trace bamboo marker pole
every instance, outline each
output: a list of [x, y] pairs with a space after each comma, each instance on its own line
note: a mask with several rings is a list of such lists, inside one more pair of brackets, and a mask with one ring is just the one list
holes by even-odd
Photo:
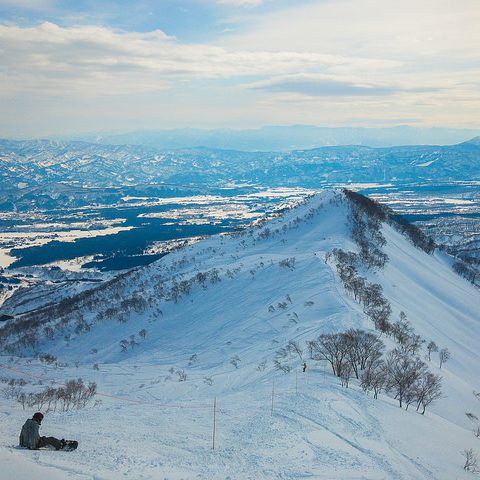
[[212, 450], [216, 449], [215, 448], [216, 432], [216, 397], [214, 397], [213, 416], [213, 422], [212, 441]]
[[271, 409], [271, 416], [273, 416], [274, 402], [274, 397], [275, 391], [274, 387], [274, 383], [273, 381], [272, 388], [272, 392]]

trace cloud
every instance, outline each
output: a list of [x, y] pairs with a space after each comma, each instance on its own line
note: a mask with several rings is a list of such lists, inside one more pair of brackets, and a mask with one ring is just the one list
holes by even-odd
[[27, 91], [45, 94], [64, 94], [70, 92], [89, 94], [122, 94], [134, 91], [153, 91], [166, 88], [174, 82], [204, 79], [224, 79], [249, 76], [286, 74], [311, 68], [326, 68], [343, 63], [344, 59], [318, 53], [287, 51], [254, 51], [227, 49], [212, 45], [183, 43], [159, 30], [144, 33], [120, 31], [98, 26], [61, 27], [52, 23], [46, 22], [34, 27], [24, 28], [12, 25], [0, 25], [0, 43], [3, 47], [0, 51], [0, 86], [3, 94], [19, 91]]
[[[157, 2], [149, 14], [150, 0], [142, 3], [144, 9], [115, 9], [115, 2], [106, 2], [103, 9], [72, 8], [71, 4], [54, 0], [19, 0], [23, 6], [48, 7], [49, 22], [20, 27], [14, 22], [34, 22], [39, 15], [10, 15], [8, 24], [0, 25], [0, 130], [21, 131], [28, 122], [32, 131], [45, 127], [74, 130], [76, 125], [83, 129], [108, 128], [115, 124], [124, 128], [142, 126], [246, 126], [273, 123], [304, 123], [342, 125], [374, 119], [387, 122], [402, 118], [417, 119], [423, 125], [478, 127], [480, 71], [478, 56], [480, 12], [477, 0], [361, 0], [179, 0], [175, 2]], [[203, 7], [207, 12], [204, 18], [197, 14]], [[178, 12], [182, 7], [184, 19], [179, 20]]]
[[308, 96], [340, 96], [344, 97], [357, 96], [377, 96], [390, 95], [397, 90], [391, 86], [367, 84], [352, 80], [336, 78], [332, 76], [309, 74], [298, 74], [285, 76], [264, 81], [255, 82], [247, 85], [247, 88], [262, 90], [273, 92], [290, 92]]

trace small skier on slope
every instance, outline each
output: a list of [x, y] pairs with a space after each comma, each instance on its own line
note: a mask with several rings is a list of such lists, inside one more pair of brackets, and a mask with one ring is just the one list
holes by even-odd
[[305, 373], [307, 368], [307, 365], [305, 361], [303, 364], [303, 373]]
[[44, 417], [42, 413], [38, 412], [33, 415], [33, 417], [27, 420], [23, 426], [20, 435], [19, 442], [21, 447], [25, 447], [29, 449], [37, 449], [48, 446], [52, 446], [57, 450], [63, 449], [67, 443], [64, 439], [60, 440], [54, 437], [50, 437], [40, 436], [39, 432], [39, 428]]

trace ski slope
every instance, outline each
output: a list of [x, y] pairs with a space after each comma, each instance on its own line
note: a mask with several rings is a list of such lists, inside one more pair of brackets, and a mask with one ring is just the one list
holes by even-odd
[[[386, 224], [383, 229], [389, 261], [382, 271], [361, 273], [380, 285], [392, 306], [394, 320], [403, 310], [419, 335], [449, 349], [452, 357], [439, 371], [437, 354], [432, 354], [429, 370], [442, 375], [444, 396], [420, 415], [413, 409], [401, 410], [396, 401], [382, 393], [377, 401], [363, 392], [355, 380], [347, 390], [323, 363], [310, 361], [305, 347], [308, 370], [302, 374], [300, 358], [290, 360], [292, 371], [286, 374], [273, 368], [274, 353], [293, 339], [303, 345], [321, 334], [357, 328], [374, 331], [361, 306], [344, 290], [332, 265], [325, 261], [325, 254], [335, 248], [357, 251], [350, 237], [349, 205], [340, 192], [323, 192], [277, 218], [237, 236], [215, 236], [171, 254], [130, 274], [115, 291], [105, 292], [107, 304], [136, 293], [149, 301], [142, 312], [129, 311], [127, 321], [96, 320], [101, 301], [81, 313], [93, 323], [91, 330], [68, 340], [42, 341], [39, 349], [69, 363], [68, 367], [55, 368], [27, 358], [0, 357], [1, 375], [24, 379], [43, 383], [80, 377], [97, 383], [99, 404], [77, 411], [47, 413], [42, 426], [42, 434], [77, 439], [81, 445], [76, 452], [28, 451], [15, 448], [22, 423], [33, 413], [12, 400], [0, 398], [2, 433], [0, 478], [147, 479], [464, 479], [472, 476], [463, 470], [462, 450], [469, 448], [480, 451], [480, 441], [474, 437], [466, 412], [480, 413], [480, 403], [471, 392], [480, 390], [478, 376], [480, 365], [479, 291], [450, 270], [449, 259], [439, 254], [427, 255]], [[194, 284], [188, 294], [181, 294], [177, 301], [161, 299], [158, 288], [216, 268], [218, 280]], [[122, 353], [118, 342], [135, 334], [137, 343]], [[217, 401], [215, 450], [212, 446], [214, 397]], [[141, 328], [146, 330], [145, 340], [137, 337]], [[389, 350], [395, 346], [391, 340], [383, 338]]]

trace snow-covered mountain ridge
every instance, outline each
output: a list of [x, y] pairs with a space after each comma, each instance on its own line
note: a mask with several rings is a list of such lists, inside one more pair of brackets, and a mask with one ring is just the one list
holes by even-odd
[[330, 146], [285, 152], [271, 151], [241, 151], [199, 147], [173, 150], [137, 145], [106, 145], [82, 142], [16, 141], [0, 139], [0, 210], [5, 211], [28, 211], [34, 209], [55, 209], [105, 203], [124, 197], [126, 187], [136, 187], [138, 192], [148, 192], [148, 184], [161, 185], [188, 186], [192, 188], [218, 187], [247, 184], [274, 187], [295, 187], [316, 188], [320, 185], [352, 183], [416, 183], [478, 181], [479, 175], [480, 146], [475, 140], [447, 146], [423, 145], [372, 148], [361, 145]]
[[[390, 224], [384, 223], [377, 243], [388, 259], [383, 268], [369, 268], [359, 263], [356, 270], [369, 284], [380, 284], [391, 309], [391, 323], [404, 312], [418, 336], [450, 351], [451, 357], [439, 371], [436, 353], [428, 362], [424, 344], [419, 353], [433, 373], [442, 375], [444, 396], [428, 408], [425, 416], [399, 409], [394, 399], [382, 393], [377, 401], [363, 392], [355, 379], [346, 390], [322, 363], [309, 360], [306, 342], [324, 334], [356, 328], [380, 335], [358, 301], [344, 288], [330, 253], [333, 249], [362, 253], [351, 235], [356, 212], [343, 192], [325, 192], [271, 221], [233, 235], [216, 236], [170, 254], [148, 266], [130, 272], [85, 293], [16, 320], [2, 329], [3, 348], [13, 353], [39, 351], [54, 355], [71, 366], [57, 369], [23, 359], [9, 363], [2, 357], [1, 364], [59, 381], [78, 376], [98, 383], [98, 391], [118, 398], [101, 397], [104, 404], [74, 413], [51, 413], [44, 429], [70, 430], [80, 439], [81, 449], [69, 458], [58, 458], [51, 452], [41, 452], [40, 464], [88, 478], [116, 478], [123, 473], [129, 478], [369, 478], [464, 478], [462, 450], [477, 446], [466, 411], [480, 415], [480, 404], [471, 392], [478, 389], [478, 370], [480, 365], [479, 292], [451, 270], [448, 257], [420, 250]], [[301, 347], [309, 369], [303, 374], [299, 355], [281, 359], [291, 370], [287, 374], [273, 367], [278, 351], [292, 340]], [[13, 400], [1, 400], [2, 417], [12, 441], [23, 412]], [[211, 422], [208, 407], [216, 395], [220, 404], [217, 449], [212, 453], [210, 442]], [[0, 455], [16, 466], [39, 454], [4, 450]], [[391, 336], [381, 335], [388, 351], [397, 346]], [[273, 382], [276, 394], [271, 416], [271, 397]], [[102, 447], [94, 440], [102, 429]]]

